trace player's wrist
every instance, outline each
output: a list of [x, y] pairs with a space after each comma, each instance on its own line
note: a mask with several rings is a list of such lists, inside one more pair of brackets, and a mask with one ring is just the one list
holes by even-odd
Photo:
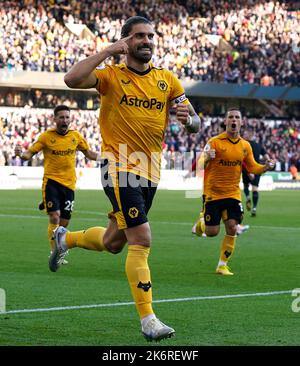
[[193, 122], [193, 120], [192, 116], [188, 115], [188, 118], [186, 123], [186, 127], [188, 127], [192, 126]]

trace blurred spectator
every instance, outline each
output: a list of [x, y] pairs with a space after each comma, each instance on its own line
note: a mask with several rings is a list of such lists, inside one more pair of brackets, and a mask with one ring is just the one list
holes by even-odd
[[295, 165], [291, 165], [290, 170], [292, 177], [293, 180], [297, 180], [298, 178], [298, 170]]

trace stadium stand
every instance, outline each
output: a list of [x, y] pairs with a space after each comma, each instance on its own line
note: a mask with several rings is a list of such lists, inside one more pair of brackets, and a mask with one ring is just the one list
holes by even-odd
[[[21, 143], [25, 148], [33, 142], [39, 134], [51, 126], [52, 114], [52, 110], [35, 108], [22, 108], [2, 107], [0, 110], [0, 139], [1, 143], [0, 150], [0, 165], [21, 165], [21, 160], [14, 157], [14, 148], [17, 143]], [[280, 164], [275, 169], [279, 171], [289, 171], [292, 164], [295, 165], [300, 172], [300, 159], [299, 155], [300, 145], [300, 122], [294, 119], [288, 121], [282, 120], [273, 120], [253, 119], [244, 117], [245, 128], [250, 127], [254, 129], [258, 139], [265, 147], [271, 157], [276, 159]], [[166, 163], [164, 167], [182, 169], [180, 154], [189, 153], [192, 160], [202, 150], [208, 138], [217, 134], [219, 130], [219, 127], [223, 120], [222, 117], [216, 117], [202, 116], [201, 128], [199, 133], [188, 135], [171, 114], [170, 122], [165, 135], [164, 157]], [[92, 150], [99, 150], [100, 145], [98, 129], [98, 112], [95, 110], [91, 111], [75, 110], [72, 113], [72, 127], [76, 128], [89, 141]], [[96, 162], [85, 161], [83, 156], [79, 155], [77, 164], [79, 167], [90, 166], [95, 166]], [[40, 165], [43, 163], [39, 155], [32, 160], [32, 165]]]
[[[156, 55], [153, 60], [156, 65], [167, 68], [176, 73], [185, 85], [196, 85], [195, 89], [191, 88], [189, 97], [202, 119], [202, 128], [198, 134], [187, 136], [181, 126], [170, 115], [170, 123], [166, 132], [164, 149], [165, 167], [182, 168], [180, 154], [189, 153], [191, 161], [203, 147], [207, 138], [217, 133], [221, 117], [233, 97], [238, 102], [245, 117], [245, 125], [254, 128], [260, 142], [265, 145], [270, 155], [278, 161], [276, 171], [289, 171], [292, 165], [300, 170], [300, 106], [300, 12], [294, 2], [245, 0], [238, 0], [233, 3], [223, 0], [204, 1], [194, 0], [182, 1], [146, 0], [61, 1], [24, 0], [20, 1], [4, 1], [0, 11], [0, 43], [1, 47], [0, 62], [1, 83], [0, 88], [0, 165], [19, 165], [21, 161], [14, 157], [13, 150], [17, 142], [21, 142], [25, 148], [50, 125], [51, 117], [49, 110], [60, 102], [72, 107], [73, 124], [89, 141], [93, 150], [99, 149], [97, 117], [99, 102], [96, 92], [84, 97], [80, 92], [58, 89], [40, 89], [20, 84], [10, 88], [5, 72], [14, 75], [19, 72], [37, 71], [55, 74], [66, 72], [75, 62], [99, 50], [119, 38], [123, 20], [133, 15], [142, 15], [154, 20], [158, 35]], [[205, 81], [204, 90], [212, 92], [208, 99], [197, 91]], [[87, 162], [81, 157], [78, 161], [79, 168], [94, 163]], [[33, 165], [42, 165], [38, 155], [32, 162]]]
[[[6, 1], [0, 12], [0, 26], [3, 30], [0, 36], [1, 51], [0, 60], [0, 68], [6, 68], [10, 70], [23, 70], [61, 72], [66, 72], [74, 62], [101, 49], [118, 38], [123, 20], [132, 15], [138, 14], [154, 19], [159, 36], [154, 64], [174, 71], [181, 79], [233, 83], [245, 83], [267, 85], [300, 85], [300, 29], [299, 24], [300, 12], [289, 8], [285, 2], [241, 0], [231, 3], [223, 0], [205, 1], [127, 1], [112, 0], [102, 1], [83, 1], [76, 0], [71, 2], [55, 1]], [[81, 25], [81, 31], [71, 30], [74, 23]]]

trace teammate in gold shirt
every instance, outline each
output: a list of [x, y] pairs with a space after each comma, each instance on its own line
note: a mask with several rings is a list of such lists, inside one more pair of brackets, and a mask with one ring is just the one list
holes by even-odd
[[200, 163], [204, 169], [203, 210], [197, 223], [194, 225], [193, 232], [199, 236], [205, 235], [211, 237], [218, 235], [220, 230], [220, 221], [223, 220], [226, 232], [222, 242], [219, 261], [217, 266], [216, 273], [224, 275], [233, 275], [227, 264], [233, 253], [235, 246], [237, 231], [237, 225], [241, 223], [243, 218], [243, 209], [241, 199], [241, 193], [239, 185], [241, 177], [243, 161], [245, 163], [248, 172], [256, 174], [261, 174], [274, 168], [275, 162], [269, 159], [265, 165], [258, 164], [254, 159], [252, 150], [250, 144], [240, 136], [240, 130], [242, 123], [242, 119], [241, 112], [237, 109], [230, 109], [226, 114], [225, 121], [226, 131], [210, 139], [206, 145], [203, 153], [199, 160]]
[[[101, 105], [99, 122], [103, 143], [102, 182], [104, 190], [112, 205], [112, 211], [109, 215], [108, 228], [96, 227], [77, 232], [68, 232], [63, 228], [57, 229], [55, 233], [56, 249], [49, 261], [50, 270], [55, 271], [59, 268], [59, 257], [67, 250], [76, 246], [88, 249], [119, 253], [128, 242], [128, 251], [126, 261], [126, 274], [140, 319], [143, 335], [149, 340], [158, 340], [170, 337], [175, 333], [174, 329], [166, 325], [156, 318], [152, 305], [152, 286], [148, 259], [151, 241], [151, 231], [147, 216], [154, 197], [159, 179], [161, 149], [170, 109], [175, 106], [177, 119], [191, 132], [198, 132], [200, 120], [185, 95], [184, 90], [179, 81], [171, 72], [157, 68], [150, 62], [153, 54], [155, 32], [151, 23], [148, 19], [139, 16], [129, 18], [122, 27], [120, 39], [97, 54], [93, 55], [73, 66], [65, 76], [65, 83], [72, 88], [96, 88], [101, 96]], [[122, 54], [126, 56], [123, 64], [104, 67], [100, 64], [108, 58]]]
[[[94, 160], [100, 158], [96, 152], [91, 151], [87, 142], [81, 134], [77, 131], [69, 129], [70, 119], [70, 110], [68, 106], [60, 105], [54, 109], [54, 119], [56, 127], [48, 130], [41, 134], [36, 142], [26, 151], [22, 153], [22, 145], [17, 145], [14, 152], [23, 160], [29, 160], [37, 153], [42, 151], [44, 156], [44, 172], [42, 189], [43, 197], [43, 203], [47, 210], [49, 216], [48, 231], [48, 238], [52, 251], [54, 243], [52, 239], [53, 231], [59, 226], [67, 227], [69, 223], [74, 204], [76, 177], [75, 164], [76, 166], [76, 151], [79, 150], [89, 159]], [[62, 256], [61, 263], [67, 263]]]

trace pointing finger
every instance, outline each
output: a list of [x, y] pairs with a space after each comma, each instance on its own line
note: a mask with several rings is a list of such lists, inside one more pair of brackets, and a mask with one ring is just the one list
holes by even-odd
[[133, 38], [134, 34], [132, 34], [126, 37], [120, 39], [126, 42], [131, 39]]

